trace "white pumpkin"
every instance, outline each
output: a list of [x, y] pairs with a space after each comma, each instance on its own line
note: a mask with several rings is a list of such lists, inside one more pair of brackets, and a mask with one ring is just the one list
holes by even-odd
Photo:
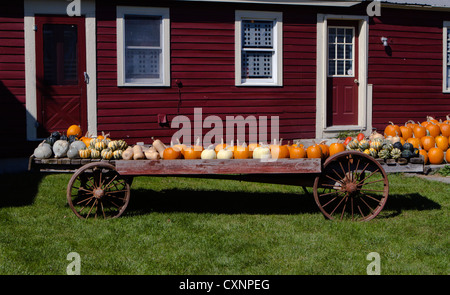
[[78, 150], [83, 149], [87, 148], [86, 147], [86, 146], [83, 141], [80, 141], [79, 140], [72, 142], [70, 145], [69, 150], [70, 148], [74, 148]]
[[35, 149], [33, 154], [35, 158], [40, 159], [46, 159], [51, 157], [52, 155], [52, 150], [51, 146], [47, 143], [43, 142], [36, 148]]
[[217, 152], [217, 159], [232, 159], [233, 157], [233, 151], [227, 148], [223, 149], [222, 149]]
[[53, 148], [53, 153], [54, 153], [56, 158], [60, 158], [65, 157], [69, 149], [69, 142], [65, 140], [58, 140], [54, 143]]
[[261, 145], [263, 146], [256, 147], [253, 151], [253, 158], [256, 159], [267, 159], [271, 158], [271, 152], [269, 147], [267, 146]]
[[203, 150], [201, 154], [201, 159], [216, 159], [217, 157], [213, 144], [206, 149]]
[[71, 146], [67, 152], [67, 157], [71, 159], [79, 158], [79, 149], [76, 148]]

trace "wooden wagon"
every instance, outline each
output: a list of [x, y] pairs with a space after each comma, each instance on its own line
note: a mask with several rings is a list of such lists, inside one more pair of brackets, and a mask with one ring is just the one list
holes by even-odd
[[326, 160], [309, 158], [298, 159], [256, 160], [258, 159], [200, 160], [107, 160], [73, 159], [40, 159], [30, 158], [30, 170], [62, 172], [74, 172], [67, 186], [67, 202], [74, 213], [80, 218], [116, 218], [122, 215], [130, 201], [132, 179], [136, 176], [169, 177], [197, 177], [223, 179], [232, 179], [244, 181], [302, 186], [306, 193], [306, 187], [312, 187], [315, 201], [319, 209], [327, 219], [367, 221], [377, 216], [383, 208], [387, 200], [389, 192], [388, 172], [423, 172], [423, 161], [406, 165], [391, 164], [383, 163], [361, 152], [355, 151], [345, 151], [330, 157]]

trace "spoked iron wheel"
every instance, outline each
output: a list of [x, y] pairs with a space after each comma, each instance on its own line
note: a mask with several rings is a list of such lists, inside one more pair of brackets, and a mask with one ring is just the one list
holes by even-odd
[[321, 175], [316, 177], [313, 190], [316, 203], [325, 217], [329, 219], [367, 221], [372, 219], [378, 215], [386, 203], [389, 192], [389, 185], [386, 173], [379, 163], [371, 157], [361, 152], [353, 151], [345, 151], [329, 158], [325, 161]]
[[87, 164], [76, 171], [73, 175], [68, 184], [67, 191], [67, 200], [70, 207], [75, 214], [81, 219], [94, 218], [117, 218], [123, 213], [129, 203], [130, 195], [130, 186], [127, 180], [116, 171], [114, 166], [108, 163], [97, 162]]

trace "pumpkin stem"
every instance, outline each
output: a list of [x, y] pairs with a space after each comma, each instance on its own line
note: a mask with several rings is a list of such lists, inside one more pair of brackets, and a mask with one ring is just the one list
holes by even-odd
[[391, 121], [388, 122], [392, 125], [396, 125]]

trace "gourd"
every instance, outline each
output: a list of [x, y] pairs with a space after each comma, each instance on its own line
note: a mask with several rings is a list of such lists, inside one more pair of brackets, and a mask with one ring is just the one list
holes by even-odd
[[53, 153], [54, 153], [56, 158], [60, 158], [65, 157], [69, 149], [69, 143], [65, 140], [57, 140], [53, 145]]
[[222, 149], [217, 152], [217, 159], [232, 159], [234, 155], [233, 149], [232, 151], [230, 147]]
[[369, 140], [372, 141], [376, 140], [377, 139], [384, 139], [384, 136], [376, 131], [373, 131], [369, 136]]
[[385, 149], [383, 149], [378, 152], [378, 157], [382, 159], [389, 159], [390, 157], [390, 151]]
[[120, 140], [117, 141], [117, 145], [118, 145], [117, 149], [122, 150], [126, 150], [128, 147], [128, 145], [125, 140], [120, 139]]
[[262, 144], [254, 148], [253, 153], [253, 158], [256, 159], [267, 159], [271, 158], [271, 154], [270, 147], [266, 145], [262, 145]]
[[67, 152], [67, 157], [71, 159], [74, 159], [79, 157], [79, 149], [78, 149], [75, 147], [70, 147], [68, 151]]
[[87, 148], [85, 149], [81, 149], [78, 151], [79, 155], [79, 157], [83, 159], [87, 159], [90, 158], [91, 154], [91, 150]]
[[81, 141], [73, 141], [75, 142], [71, 143], [69, 149], [73, 147], [74, 148], [79, 149], [77, 150], [84, 149], [86, 148], [86, 145]]
[[391, 152], [390, 153], [390, 154], [393, 159], [397, 159], [401, 157], [402, 153], [402, 151], [401, 150], [397, 148], [393, 148]]
[[113, 157], [115, 160], [119, 160], [123, 158], [122, 157], [123, 150], [118, 149], [118, 150], [113, 151]]
[[373, 148], [369, 148], [369, 155], [373, 157], [374, 158], [376, 158], [378, 154], [378, 151], [377, 150]]
[[94, 149], [99, 150], [97, 151], [101, 151], [107, 148], [107, 146], [106, 142], [105, 142], [102, 140], [98, 141], [96, 141], [94, 145]]
[[118, 150], [119, 146], [118, 141], [114, 140], [112, 141], [110, 141], [107, 146], [107, 148], [108, 148], [113, 151]]
[[234, 155], [233, 155], [235, 159], [247, 159], [250, 157], [250, 153], [249, 148], [245, 143], [241, 145], [238, 145], [235, 151], [234, 150]]
[[90, 149], [90, 155], [92, 159], [100, 159], [101, 157], [101, 155], [100, 151], [99, 151], [95, 149]]
[[224, 141], [222, 137], [221, 142], [220, 144], [216, 145], [215, 149], [216, 153], [217, 153], [221, 150], [225, 148], [226, 148], [226, 143], [225, 145]]
[[357, 139], [353, 139], [347, 144], [347, 148], [351, 150], [358, 150], [359, 148], [359, 141]]
[[444, 160], [444, 152], [440, 149], [436, 147], [432, 148], [428, 151], [428, 159], [430, 163], [430, 164], [434, 164], [439, 165], [437, 164], [442, 164]]
[[403, 149], [403, 144], [402, 146], [401, 142], [397, 142], [393, 144], [393, 148], [395, 149], [399, 149], [401, 152]]
[[360, 141], [358, 145], [359, 145], [359, 149], [361, 150], [365, 150], [370, 148], [370, 144], [368, 140], [364, 139]]
[[201, 159], [216, 159], [217, 157], [215, 150], [213, 145], [211, 145], [206, 149], [204, 149], [201, 153]]
[[101, 151], [101, 158], [106, 160], [110, 160], [113, 156], [113, 151], [107, 148]]
[[52, 153], [52, 149], [50, 145], [44, 141], [36, 147], [33, 154], [35, 158], [40, 159], [46, 159], [51, 157], [53, 152]]
[[422, 146], [422, 144], [419, 138], [412, 137], [408, 139], [407, 140], [405, 144], [407, 143], [411, 144], [414, 148], [421, 148]]
[[54, 137], [50, 137], [52, 136], [48, 137], [45, 139], [45, 142], [51, 146], [55, 145], [53, 144], [58, 140]]
[[260, 145], [257, 143], [251, 143], [248, 145], [249, 151], [249, 158], [252, 158], [253, 156], [254, 149]]
[[415, 147], [412, 143], [406, 142], [403, 146], [403, 150], [410, 150], [412, 152]]
[[373, 148], [378, 151], [381, 149], [382, 144], [381, 140], [377, 139], [378, 140], [374, 140], [370, 142], [369, 147], [372, 148]]
[[406, 149], [401, 152], [401, 157], [406, 159], [410, 159], [413, 155], [412, 151], [408, 149]]
[[144, 152], [146, 159], [152, 160], [156, 160], [160, 159], [160, 155], [156, 149], [157, 148], [152, 147], [148, 149], [144, 151]]
[[152, 144], [160, 154], [161, 158], [163, 158], [163, 153], [166, 148], [166, 146], [158, 139], [156, 139], [156, 140], [152, 138], [153, 140], [153, 144]]
[[124, 152], [123, 150], [122, 157], [125, 160], [132, 160], [133, 158], [133, 148], [129, 146]]
[[186, 145], [181, 143], [178, 137], [177, 139], [177, 144], [173, 145], [172, 144], [171, 142], [171, 146], [176, 149], [179, 149], [181, 153], [182, 156], [184, 156], [185, 149], [188, 147]]
[[132, 149], [133, 149], [133, 158], [134, 160], [138, 160], [145, 159], [145, 156], [142, 149], [142, 146], [138, 145], [134, 145]]
[[321, 148], [318, 144], [314, 143], [314, 144], [308, 147], [307, 150], [307, 157], [310, 158], [322, 158], [323, 156], [323, 154]]

